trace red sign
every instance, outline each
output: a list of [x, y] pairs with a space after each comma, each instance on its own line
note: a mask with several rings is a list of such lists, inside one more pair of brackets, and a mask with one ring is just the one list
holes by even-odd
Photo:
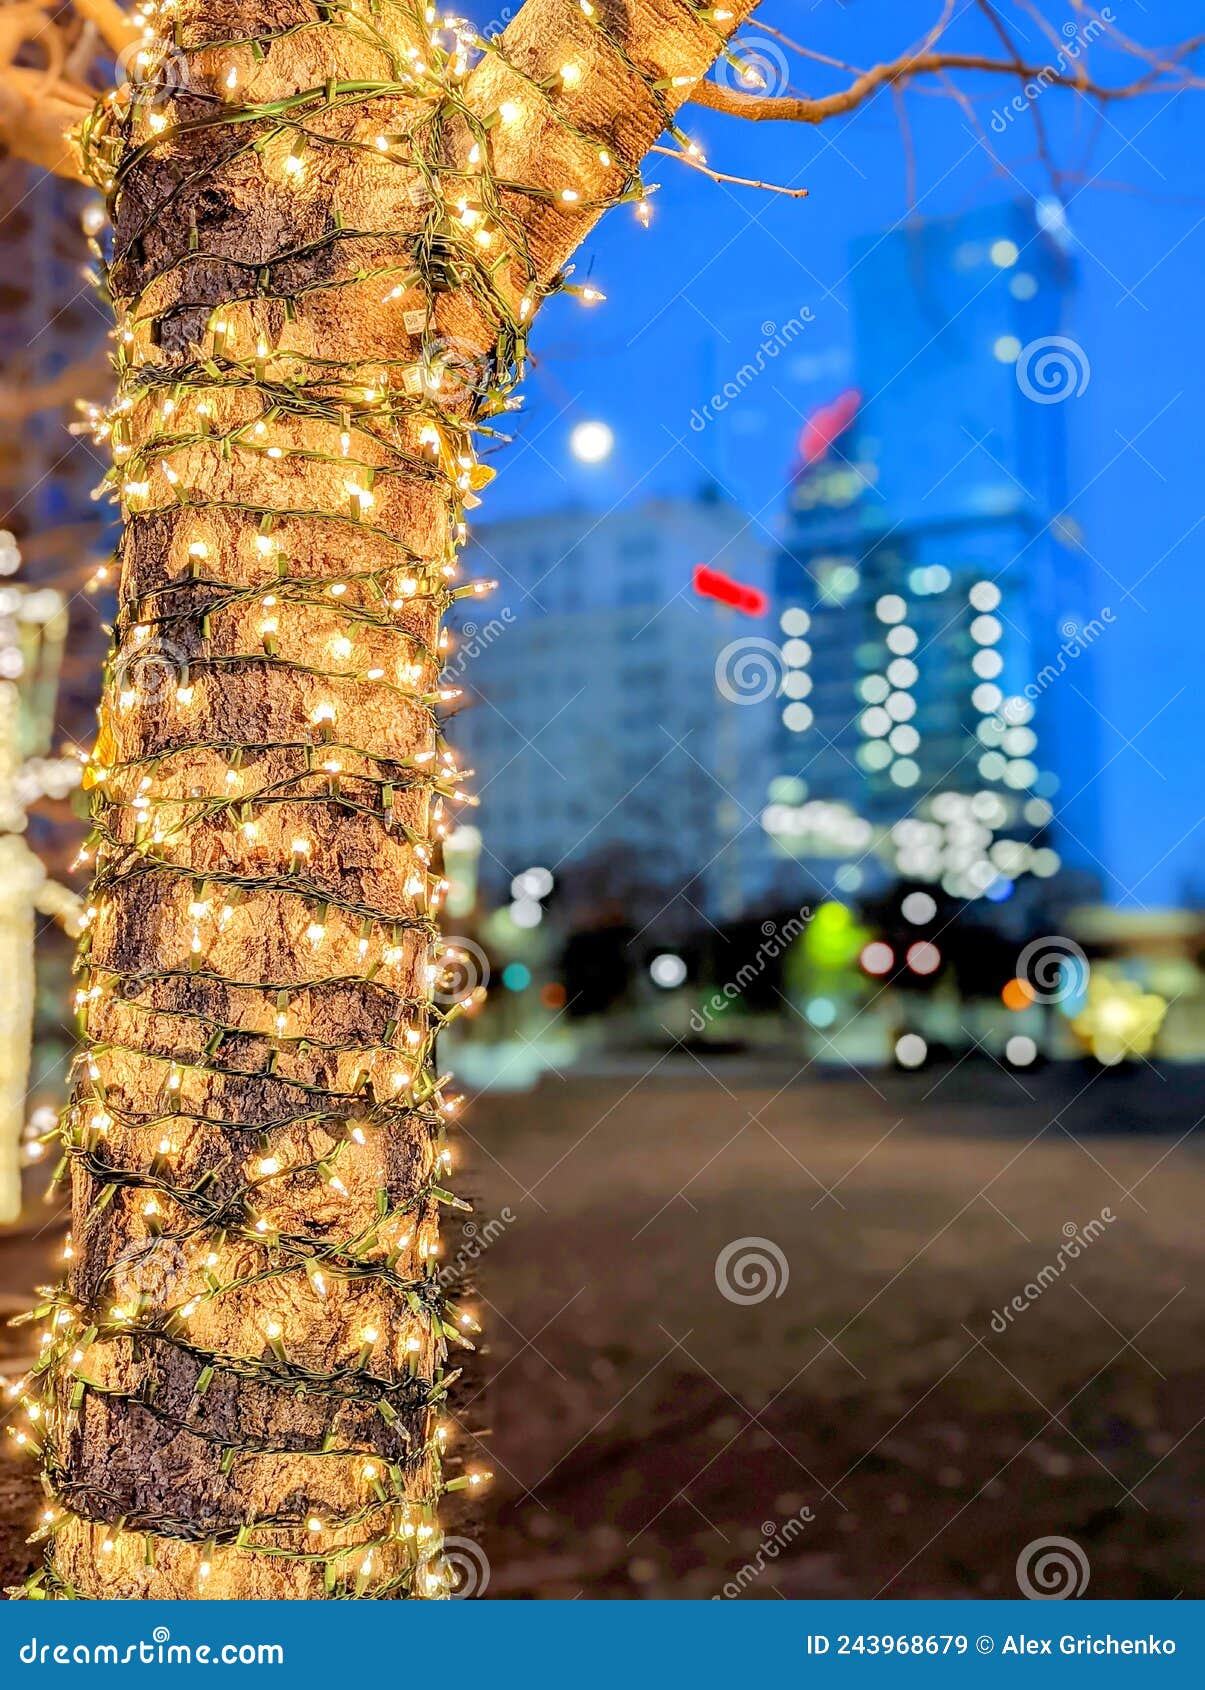
[[861, 392], [857, 389], [851, 388], [838, 395], [832, 402], [817, 409], [806, 421], [800, 435], [798, 446], [799, 459], [802, 466], [809, 466], [822, 457], [855, 419], [861, 404]]
[[702, 565], [696, 565], [693, 572], [693, 588], [700, 596], [710, 598], [750, 616], [757, 617], [765, 615], [769, 607], [768, 595], [759, 589], [737, 581], [721, 572]]

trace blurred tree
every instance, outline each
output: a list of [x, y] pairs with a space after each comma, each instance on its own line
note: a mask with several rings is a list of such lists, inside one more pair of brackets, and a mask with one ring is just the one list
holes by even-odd
[[25, 839], [28, 806], [51, 790], [61, 796], [77, 783], [78, 765], [47, 757], [60, 660], [67, 622], [62, 596], [51, 589], [29, 592], [11, 582], [21, 557], [11, 532], [0, 530], [0, 717], [0, 1224], [17, 1219], [21, 1199], [20, 1148], [25, 1133], [35, 1001], [34, 948], [36, 911], [57, 918], [76, 937], [82, 930], [83, 905], [76, 895], [48, 877], [44, 865]]
[[569, 1017], [579, 1019], [605, 1013], [625, 997], [631, 981], [633, 928], [616, 920], [592, 928], [575, 930], [566, 941], [559, 968], [566, 989]]
[[872, 936], [871, 930], [859, 923], [848, 906], [829, 900], [818, 907], [805, 929], [793, 942], [788, 953], [784, 971], [784, 982], [792, 1002], [798, 1004], [813, 994], [821, 994], [839, 1001], [855, 1001], [868, 991], [868, 979], [858, 966], [858, 957]]

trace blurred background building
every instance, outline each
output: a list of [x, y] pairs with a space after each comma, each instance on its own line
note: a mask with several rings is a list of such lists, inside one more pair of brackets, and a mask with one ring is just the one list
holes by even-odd
[[[656, 493], [657, 475], [632, 476], [637, 491], [473, 527], [465, 575], [499, 582], [495, 595], [459, 604], [445, 678], [463, 693], [449, 731], [481, 800], [449, 843], [453, 921], [504, 990], [467, 1035], [468, 1078], [490, 1083], [496, 1046], [518, 1080], [555, 1057], [548, 1034], [609, 1049], [672, 1040], [804, 1047], [817, 1062], [922, 1065], [980, 1049], [1025, 1067], [1045, 1056], [1201, 1048], [1201, 921], [1193, 909], [1120, 922], [1099, 902], [1102, 864], [1093, 648], [1113, 617], [1068, 506], [1069, 428], [1082, 409], [1051, 401], [1067, 381], [1086, 383], [1069, 330], [1076, 278], [1071, 235], [1052, 202], [1016, 201], [904, 224], [856, 244], [850, 256], [848, 357], [805, 351], [812, 316], [802, 305], [734, 381], [738, 399], [762, 381], [753, 411], [767, 421], [766, 392], [790, 395], [789, 360], [808, 363], [811, 400], [772, 445], [793, 470], [779, 500], [753, 512], [722, 486], [726, 436], [743, 422], [716, 360], [737, 356], [726, 336], [712, 336], [709, 370], [717, 391], [685, 443], [698, 471], [693, 492]], [[72, 617], [57, 708], [58, 742], [89, 743], [108, 603], [82, 590], [111, 538], [91, 491], [102, 465], [87, 439], [63, 432], [70, 398], [104, 391], [104, 321], [80, 266], [79, 222], [91, 216], [83, 192], [9, 168], [0, 186], [24, 260], [0, 290], [0, 332], [9, 379], [0, 391], [0, 487], [30, 580], [62, 588]], [[50, 942], [40, 1022], [49, 1097], [64, 1048], [65, 951]], [[1073, 948], [1055, 1009], [1018, 974], [1029, 939], [1065, 935]], [[38, 803], [29, 836], [54, 872], [65, 869], [77, 839], [64, 805]], [[607, 460], [623, 451], [605, 423], [566, 428], [572, 455], [608, 489]], [[752, 615], [699, 594], [700, 566], [759, 594]]]
[[[488, 611], [466, 610], [447, 676], [466, 693], [452, 736], [478, 774], [481, 807], [453, 850], [465, 917], [502, 964], [510, 1001], [494, 1031], [611, 1011], [605, 1038], [802, 1039], [820, 1061], [919, 1065], [980, 1048], [1020, 1068], [1048, 1056], [1153, 1050], [1171, 1004], [1180, 1049], [1199, 1019], [1198, 918], [1185, 913], [1144, 950], [1100, 908], [1102, 858], [1093, 648], [1113, 618], [1068, 505], [1068, 429], [1076, 408], [1056, 401], [1089, 379], [1069, 330], [1076, 278], [1069, 230], [1054, 203], [1000, 203], [953, 217], [913, 221], [858, 244], [851, 255], [851, 369], [801, 421], [783, 508], [765, 516], [780, 538], [717, 491], [484, 524], [473, 532], [469, 573], [501, 583]], [[765, 592], [764, 614], [740, 615], [693, 590], [699, 564]], [[1027, 942], [1053, 933], [1061, 946], [1028, 962]]]
[[[785, 669], [766, 829], [835, 891], [879, 890], [893, 876], [939, 884], [953, 898], [1005, 901], [1028, 875], [1041, 880], [1077, 865], [1076, 896], [1087, 895], [1100, 854], [1095, 800], [1090, 648], [1101, 608], [1089, 602], [1076, 537], [1061, 514], [1066, 497], [1066, 406], [1034, 402], [1023, 389], [1040, 375], [1026, 368], [1064, 337], [1072, 269], [1059, 232], [1041, 229], [1031, 209], [1008, 203], [955, 218], [912, 224], [861, 248], [852, 269], [857, 385], [837, 394], [805, 423], [775, 579]], [[1075, 652], [1074, 681], [1051, 686]]]
[[[65, 1094], [67, 1066], [77, 1037], [71, 1018], [71, 959], [74, 946], [60, 925], [73, 900], [60, 886], [79, 850], [84, 828], [69, 799], [78, 784], [79, 764], [61, 753], [92, 743], [111, 603], [85, 587], [113, 541], [110, 508], [91, 497], [106, 465], [87, 437], [67, 432], [76, 417], [73, 400], [99, 397], [111, 387], [106, 316], [88, 274], [82, 220], [96, 229], [97, 195], [8, 159], [0, 160], [0, 216], [7, 262], [0, 283], [0, 716], [0, 861], [0, 949], [4, 958], [0, 991], [0, 1037], [5, 1053], [0, 1102], [0, 1155], [7, 1165], [11, 1145], [24, 1124], [27, 1158], [38, 1160]], [[0, 1173], [0, 1208], [13, 1209], [13, 1195]]]
[[551, 868], [561, 883], [563, 913], [573, 923], [587, 923], [614, 907], [669, 934], [741, 914], [754, 884], [754, 865], [764, 853], [757, 824], [768, 769], [767, 713], [733, 709], [716, 690], [716, 668], [722, 649], [750, 625], [768, 646], [773, 620], [753, 623], [694, 593], [691, 573], [702, 562], [741, 580], [768, 584], [769, 549], [744, 514], [706, 487], [694, 499], [650, 500], [596, 517], [579, 510], [476, 528], [465, 556], [466, 576], [499, 580], [488, 611], [466, 613], [457, 630], [458, 646], [447, 671], [468, 694], [452, 736], [479, 775], [482, 893], [497, 901], [517, 873], [534, 863]]
[[[64, 644], [54, 719], [58, 739], [82, 746], [92, 741], [111, 601], [85, 590], [113, 543], [111, 507], [92, 498], [107, 464], [86, 434], [68, 431], [80, 418], [73, 401], [96, 399], [111, 389], [107, 318], [90, 275], [83, 231], [98, 228], [99, 199], [83, 188], [8, 159], [0, 160], [0, 216], [8, 260], [0, 288], [0, 527], [14, 535], [21, 549], [23, 582], [52, 585], [65, 599], [70, 633]], [[64, 807], [42, 807], [30, 817], [31, 840], [56, 873], [64, 870], [79, 846]]]

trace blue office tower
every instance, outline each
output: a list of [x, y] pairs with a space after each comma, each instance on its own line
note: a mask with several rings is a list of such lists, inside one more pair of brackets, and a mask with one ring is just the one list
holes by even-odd
[[1062, 890], [1087, 889], [1099, 866], [1090, 649], [1114, 613], [1095, 588], [1074, 524], [1067, 517], [1067, 428], [1091, 372], [1065, 321], [1073, 270], [1065, 226], [1029, 205], [1005, 204], [949, 219], [918, 222], [861, 244], [852, 267], [856, 385], [832, 397], [803, 427], [784, 543], [774, 568], [784, 670], [778, 723], [777, 764], [763, 821], [780, 848], [840, 890], [872, 889], [894, 878], [934, 882], [955, 898], [999, 900], [1059, 874]]

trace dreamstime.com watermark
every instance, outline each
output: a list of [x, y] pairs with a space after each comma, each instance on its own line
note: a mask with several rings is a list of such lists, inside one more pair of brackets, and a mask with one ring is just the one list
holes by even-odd
[[753, 358], [745, 362], [703, 405], [692, 410], [689, 428], [699, 434], [764, 373], [767, 368], [794, 342], [807, 326], [816, 321], [811, 307], [801, 306], [796, 314], [781, 326], [769, 319], [761, 325], [763, 337]]
[[187, 1274], [188, 1261], [184, 1251], [173, 1237], [162, 1235], [128, 1243], [117, 1256], [110, 1273], [110, 1281], [119, 1305], [167, 1310], [170, 1306], [175, 1288]]
[[751, 958], [700, 1007], [692, 1010], [689, 1025], [696, 1034], [702, 1033], [713, 1019], [746, 991], [804, 930], [813, 913], [811, 907], [805, 905], [781, 924], [772, 920], [763, 921], [761, 931], [764, 937]]
[[747, 95], [770, 97], [784, 92], [790, 84], [789, 62], [781, 44], [765, 36], [751, 34], [731, 40], [715, 66], [714, 77], [717, 84]]
[[1016, 977], [1023, 982], [1031, 1002], [1038, 1004], [1058, 1004], [1081, 996], [1086, 991], [1091, 971], [1088, 959], [1081, 947], [1073, 940], [1064, 935], [1044, 935], [1031, 940], [1019, 954], [1015, 969]]
[[462, 935], [444, 934], [441, 941], [442, 947], [435, 966], [436, 971], [432, 987], [432, 1001], [444, 1008], [463, 1001], [480, 988], [489, 987], [490, 967], [487, 952], [475, 941]]
[[714, 1272], [716, 1286], [727, 1301], [744, 1306], [758, 1304], [772, 1297], [780, 1298], [788, 1288], [790, 1273], [788, 1260], [778, 1244], [766, 1238], [749, 1236], [731, 1241], [717, 1255]]
[[169, 639], [155, 637], [142, 644], [136, 644], [119, 655], [113, 665], [113, 684], [123, 708], [140, 696], [144, 703], [164, 703], [188, 685], [189, 657], [181, 645]]
[[100, 1642], [40, 1643], [35, 1635], [18, 1649], [18, 1658], [22, 1665], [157, 1666], [208, 1664], [223, 1666], [282, 1666], [285, 1659], [283, 1645], [274, 1643], [172, 1643], [169, 1629], [161, 1626], [154, 1629], [149, 1640], [125, 1644]]
[[1098, 13], [1082, 24], [1069, 20], [1060, 27], [1064, 43], [1051, 63], [1044, 66], [1004, 105], [993, 110], [990, 120], [991, 129], [998, 134], [1004, 134], [1017, 117], [1023, 115], [1029, 108], [1055, 81], [1073, 74], [1074, 68], [1088, 46], [1106, 32], [1116, 19], [1111, 7], [1102, 7]]
[[459, 643], [455, 652], [444, 665], [440, 677], [445, 683], [462, 676], [469, 665], [486, 650], [513, 625], [516, 619], [514, 611], [508, 606], [502, 609], [497, 617], [493, 617], [483, 625], [467, 620], [458, 630]]
[[1090, 1566], [1086, 1552], [1073, 1540], [1058, 1535], [1030, 1541], [1020, 1552], [1016, 1565], [1016, 1577], [1021, 1594], [1028, 1600], [1064, 1600], [1078, 1598], [1086, 1592], [1090, 1576]]
[[510, 1206], [504, 1206], [497, 1215], [482, 1225], [472, 1220], [465, 1221], [461, 1231], [462, 1242], [454, 1255], [440, 1267], [436, 1277], [441, 1288], [446, 1290], [464, 1278], [494, 1243], [498, 1241], [517, 1218]]
[[762, 1541], [753, 1557], [729, 1578], [711, 1600], [732, 1600], [742, 1595], [816, 1518], [810, 1505], [805, 1505], [783, 1523], [768, 1521], [762, 1524]]
[[1065, 675], [1072, 664], [1081, 657], [1106, 631], [1115, 621], [1115, 614], [1111, 607], [1105, 605], [1097, 615], [1083, 624], [1069, 618], [1060, 625], [1061, 640], [1053, 661], [1044, 665], [1019, 694], [1011, 696], [1001, 705], [996, 717], [997, 724], [1004, 730], [1029, 717], [1024, 706], [1034, 704], [1050, 686]]
[[483, 1548], [475, 1540], [455, 1536], [444, 1539], [439, 1550], [424, 1568], [424, 1577], [428, 1596], [442, 1595], [450, 1599], [472, 1599], [484, 1596], [490, 1577], [490, 1563]]
[[1013, 1320], [1040, 1299], [1047, 1289], [1061, 1279], [1068, 1269], [1108, 1228], [1116, 1218], [1110, 1207], [1104, 1206], [1097, 1217], [1081, 1226], [1072, 1220], [1063, 1224], [1064, 1243], [1060, 1245], [1053, 1261], [1045, 1264], [1029, 1282], [1001, 1308], [993, 1311], [990, 1323], [992, 1330], [1000, 1334], [1007, 1332]]
[[717, 655], [714, 671], [717, 692], [728, 702], [741, 705], [757, 705], [777, 695], [781, 689], [786, 671], [781, 646], [773, 640], [761, 635], [743, 635], [728, 643]]
[[1059, 404], [1068, 399], [1082, 397], [1090, 382], [1091, 364], [1085, 349], [1069, 336], [1051, 335], [1037, 338], [1027, 343], [1019, 352], [1014, 367], [1018, 388], [1027, 399], [1042, 405]]

